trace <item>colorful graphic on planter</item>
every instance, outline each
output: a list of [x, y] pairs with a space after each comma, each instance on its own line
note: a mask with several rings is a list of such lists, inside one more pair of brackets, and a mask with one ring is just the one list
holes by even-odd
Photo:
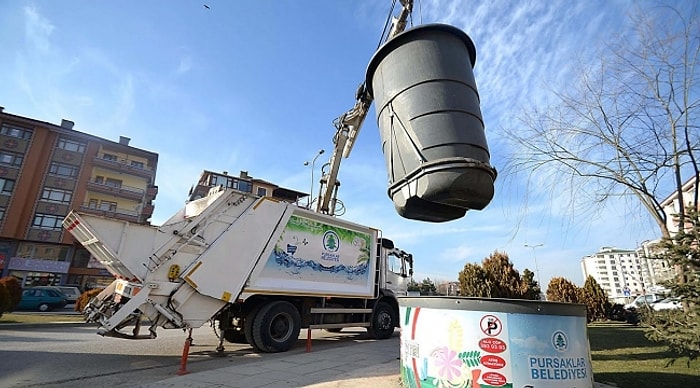
[[561, 387], [582, 388], [592, 388], [593, 380], [584, 317], [473, 311], [401, 306], [401, 370], [403, 383], [409, 388], [420, 387], [468, 388], [517, 387], [557, 388]]

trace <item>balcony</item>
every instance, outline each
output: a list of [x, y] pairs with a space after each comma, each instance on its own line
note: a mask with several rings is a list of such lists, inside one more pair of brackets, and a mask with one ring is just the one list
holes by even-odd
[[123, 198], [133, 200], [138, 202], [142, 202], [144, 198], [145, 190], [138, 188], [127, 186], [116, 187], [93, 181], [89, 181], [87, 186], [89, 191], [90, 190]]
[[158, 186], [150, 185], [152, 186], [148, 186], [146, 190], [146, 201], [154, 200], [158, 193]]
[[98, 208], [92, 207], [87, 204], [80, 205], [80, 212], [88, 213], [89, 214], [131, 222], [136, 223], [140, 223], [141, 216], [138, 212], [130, 211], [122, 209], [110, 210], [103, 210]]
[[142, 215], [147, 219], [151, 217], [154, 211], [154, 205], [150, 204], [147, 204], [143, 206]]
[[124, 173], [145, 178], [153, 179], [154, 172], [150, 170], [125, 163], [117, 161], [108, 160], [97, 157], [93, 159], [93, 165], [109, 169], [117, 172]]

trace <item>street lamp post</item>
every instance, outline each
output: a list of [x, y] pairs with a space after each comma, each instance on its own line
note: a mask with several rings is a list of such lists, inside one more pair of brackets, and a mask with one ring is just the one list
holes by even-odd
[[312, 165], [311, 166], [311, 184], [309, 197], [307, 201], [307, 208], [310, 208], [311, 206], [313, 194], [314, 178], [314, 166], [315, 162], [319, 156], [323, 154], [325, 151], [324, 149], [320, 149], [319, 151], [312, 160], [311, 162], [308, 161], [304, 162], [304, 166]]
[[543, 246], [543, 243], [532, 245], [526, 244], [523, 246], [526, 247], [532, 248], [533, 255], [536, 273], [537, 279], [537, 281], [540, 287], [541, 290], [543, 286], [541, 282], [539, 271], [535, 249]]

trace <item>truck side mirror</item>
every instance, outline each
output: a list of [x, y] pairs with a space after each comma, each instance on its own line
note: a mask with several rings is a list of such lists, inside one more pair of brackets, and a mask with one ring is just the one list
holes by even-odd
[[395, 248], [394, 244], [392, 240], [385, 238], [381, 238], [380, 240], [382, 248], [388, 249], [390, 250]]

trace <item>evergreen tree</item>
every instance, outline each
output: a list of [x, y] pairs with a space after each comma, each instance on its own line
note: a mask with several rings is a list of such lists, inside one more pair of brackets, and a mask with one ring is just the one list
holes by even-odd
[[588, 276], [585, 282], [581, 295], [583, 300], [579, 302], [586, 304], [588, 321], [602, 320], [607, 317], [607, 313], [612, 307], [612, 306], [607, 296], [602, 288], [592, 276]]
[[541, 289], [539, 283], [535, 279], [535, 273], [526, 268], [523, 272], [522, 276], [521, 287], [521, 291], [525, 299], [532, 300], [541, 300]]
[[416, 291], [420, 292], [420, 284], [418, 283], [413, 279], [410, 279], [407, 285], [407, 291]]
[[521, 288], [521, 278], [519, 273], [514, 267], [506, 253], [496, 251], [483, 261], [482, 266], [490, 278], [493, 290], [490, 292], [497, 297], [508, 298], [515, 298], [522, 299], [523, 295]]
[[551, 280], [547, 288], [546, 296], [548, 301], [575, 303], [579, 303], [582, 294], [577, 286], [570, 281], [562, 277], [556, 277]]
[[683, 310], [668, 310], [660, 312], [647, 311], [642, 315], [643, 322], [647, 329], [646, 336], [651, 340], [664, 343], [675, 353], [681, 357], [687, 357], [691, 360], [697, 359], [700, 355], [700, 214], [696, 208], [687, 208], [685, 219], [685, 229], [679, 231], [674, 237], [664, 239], [661, 244], [664, 251], [658, 258], [668, 260], [678, 271], [676, 280], [667, 284], [672, 295], [681, 297]]
[[486, 273], [480, 265], [471, 263], [466, 263], [462, 271], [459, 272], [458, 279], [460, 286], [460, 295], [470, 297], [492, 297], [490, 290], [490, 282]]
[[539, 299], [539, 287], [532, 276], [528, 279], [521, 278], [520, 274], [514, 267], [506, 253], [496, 251], [482, 261], [482, 265], [467, 263], [462, 271], [460, 271], [458, 279], [460, 284], [460, 295], [464, 296], [494, 298], [529, 299]]
[[421, 282], [420, 287], [421, 295], [432, 295], [436, 294], [436, 287], [433, 281], [428, 277], [429, 278], [426, 278]]

